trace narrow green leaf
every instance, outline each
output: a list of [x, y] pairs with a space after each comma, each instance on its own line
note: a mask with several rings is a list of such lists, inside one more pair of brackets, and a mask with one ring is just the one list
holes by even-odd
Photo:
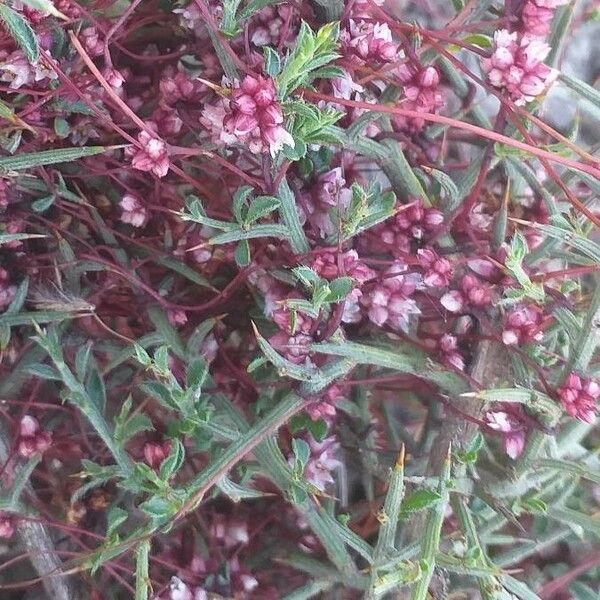
[[[109, 147], [99, 146], [88, 146], [84, 147], [68, 148], [42, 151], [38, 152], [7, 157], [0, 157], [0, 172], [15, 171], [33, 168], [35, 167], [74, 161], [80, 158], [91, 156], [102, 153], [110, 149]], [[0, 7], [5, 5], [0, 4]]]
[[301, 224], [294, 194], [291, 189], [285, 177], [281, 183], [278, 191], [280, 203], [280, 211], [282, 219], [287, 228], [286, 235], [289, 235], [289, 241], [293, 251], [297, 254], [302, 254], [306, 253], [311, 249]]
[[26, 20], [22, 16], [7, 5], [2, 3], [0, 6], [0, 18], [15, 41], [23, 51], [29, 62], [33, 64], [36, 63], [39, 57], [39, 48], [37, 39], [33, 30]]

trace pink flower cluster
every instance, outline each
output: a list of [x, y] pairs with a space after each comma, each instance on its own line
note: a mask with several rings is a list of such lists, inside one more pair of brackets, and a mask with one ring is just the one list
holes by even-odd
[[596, 402], [600, 394], [600, 386], [595, 380], [589, 379], [584, 379], [575, 373], [571, 373], [567, 378], [564, 384], [557, 391], [558, 397], [568, 414], [584, 422], [593, 423], [596, 415]]
[[[248, 75], [238, 84], [234, 85], [222, 123], [224, 131], [221, 135], [222, 142], [231, 143], [241, 143], [248, 146], [251, 152], [258, 154], [269, 151], [273, 156], [286, 145], [293, 147], [295, 142], [292, 137], [283, 126], [284, 118], [282, 108], [278, 101], [274, 80], [270, 77], [259, 76], [255, 77]], [[205, 118], [209, 117], [205, 111]]]
[[544, 61], [550, 51], [550, 47], [543, 41], [505, 30], [500, 30], [495, 32], [491, 58], [483, 60], [483, 67], [491, 84], [495, 87], [506, 91], [517, 106], [521, 106], [532, 101], [546, 91], [556, 78], [557, 72], [546, 65]]
[[17, 451], [19, 455], [25, 458], [29, 458], [37, 453], [41, 454], [47, 450], [50, 446], [52, 441], [52, 434], [41, 430], [38, 420], [29, 415], [24, 415], [20, 420], [17, 444]]
[[15, 526], [14, 518], [9, 514], [4, 512], [0, 512], [0, 539], [9, 539], [13, 536], [14, 532]]
[[555, 11], [558, 7], [568, 4], [571, 0], [526, 0], [523, 6], [521, 15], [522, 27], [522, 33], [530, 37], [537, 37], [544, 38], [549, 34]]
[[419, 264], [424, 269], [423, 280], [423, 284], [428, 287], [447, 287], [452, 279], [453, 273], [452, 263], [447, 259], [439, 256], [437, 252], [431, 248], [417, 249], [417, 256]]
[[438, 345], [442, 361], [446, 364], [450, 365], [461, 371], [464, 370], [465, 364], [464, 358], [460, 352], [458, 352], [458, 340], [454, 335], [448, 334], [444, 334], [440, 339]]
[[304, 478], [321, 491], [324, 491], [328, 485], [334, 483], [332, 472], [340, 468], [343, 465], [337, 457], [339, 449], [339, 444], [335, 436], [326, 437], [321, 443], [316, 441], [309, 435], [307, 440], [310, 447], [311, 454], [304, 470]]
[[541, 314], [533, 305], [527, 305], [516, 308], [510, 312], [506, 317], [502, 334], [503, 342], [508, 345], [520, 345], [542, 340], [543, 332], [541, 329]]
[[503, 434], [503, 444], [504, 450], [510, 458], [515, 459], [522, 453], [525, 445], [525, 432], [522, 426], [516, 418], [508, 412], [504, 411], [489, 411], [485, 416], [488, 427]]
[[10, 305], [14, 298], [17, 290], [16, 286], [10, 283], [10, 276], [7, 270], [0, 268], [0, 311], [4, 310]]
[[341, 33], [340, 38], [346, 52], [358, 62], [363, 63], [372, 63], [393, 62], [398, 56], [399, 45], [393, 41], [391, 31], [387, 24], [363, 20], [356, 20], [350, 19], [348, 28], [344, 29]]
[[490, 305], [492, 298], [492, 290], [490, 286], [472, 275], [463, 275], [460, 282], [460, 290], [452, 290], [443, 295], [440, 300], [441, 304], [450, 312], [457, 313], [470, 308], [483, 308]]
[[[440, 79], [437, 69], [432, 66], [425, 67], [406, 62], [397, 69], [396, 73], [403, 88], [404, 97], [400, 105], [401, 108], [422, 113], [434, 113], [444, 106], [445, 101], [443, 93], [439, 87]], [[393, 118], [394, 124], [401, 130], [408, 130], [417, 134], [425, 125], [425, 121], [420, 118], [406, 117], [396, 114]]]
[[371, 321], [380, 327], [387, 325], [396, 330], [407, 332], [411, 316], [420, 314], [420, 310], [412, 296], [420, 283], [420, 276], [415, 273], [407, 273], [407, 266], [401, 262], [397, 262], [384, 272], [381, 281], [377, 283], [371, 291], [363, 297], [362, 302], [368, 309], [368, 316]]
[[125, 153], [132, 158], [131, 164], [135, 169], [147, 172], [151, 172], [155, 175], [160, 178], [164, 177], [168, 172], [169, 168], [169, 160], [167, 143], [155, 134], [157, 127], [155, 123], [151, 122], [146, 122], [147, 130], [141, 131], [137, 138], [139, 147], [132, 146], [127, 148]]
[[129, 224], [136, 228], [140, 228], [147, 224], [149, 217], [149, 212], [143, 205], [139, 199], [132, 195], [126, 194], [120, 202], [119, 205], [122, 211], [120, 219], [123, 223]]

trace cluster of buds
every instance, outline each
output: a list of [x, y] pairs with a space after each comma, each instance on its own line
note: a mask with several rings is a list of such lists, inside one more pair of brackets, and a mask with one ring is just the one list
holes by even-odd
[[126, 149], [126, 154], [132, 158], [131, 164], [135, 169], [147, 172], [151, 172], [159, 178], [165, 177], [169, 169], [169, 160], [167, 144], [159, 137], [155, 134], [157, 127], [154, 122], [146, 122], [147, 130], [141, 131], [137, 138], [139, 147], [131, 146]]
[[352, 196], [352, 191], [347, 185], [341, 167], [336, 167], [321, 175], [316, 182], [311, 191], [301, 194], [299, 199], [305, 216], [318, 231], [322, 238], [335, 232], [335, 226], [331, 216], [332, 209], [338, 208], [345, 209], [350, 203]]
[[168, 595], [164, 599], [173, 600], [208, 600], [208, 594], [202, 587], [191, 588], [179, 578], [173, 575], [169, 584]]
[[269, 343], [288, 360], [295, 364], [303, 364], [307, 366], [313, 365], [310, 359], [310, 347], [313, 341], [311, 333], [315, 322], [309, 317], [297, 312], [292, 313], [282, 306], [286, 299], [280, 299], [278, 302], [279, 306], [273, 311], [272, 316], [273, 320], [281, 330], [269, 338]]
[[15, 527], [14, 518], [9, 514], [4, 512], [0, 512], [0, 539], [9, 539], [13, 536]]
[[422, 199], [419, 198], [407, 205], [401, 207], [393, 219], [393, 223], [398, 230], [417, 240], [421, 240], [426, 232], [430, 233], [436, 230], [443, 222], [443, 213], [435, 208], [425, 208]]
[[520, 345], [542, 340], [543, 332], [541, 329], [541, 316], [539, 312], [534, 306], [527, 305], [521, 306], [511, 311], [506, 317], [502, 335], [503, 342], [508, 345]]
[[320, 276], [326, 279], [331, 280], [341, 276], [342, 275], [350, 277], [355, 280], [358, 284], [362, 284], [376, 277], [376, 273], [360, 260], [356, 250], [351, 250], [342, 254], [339, 258], [342, 264], [343, 274], [338, 267], [338, 260], [337, 253], [330, 251], [320, 253], [311, 264], [311, 268]]
[[146, 225], [149, 219], [149, 212], [143, 205], [139, 199], [132, 195], [126, 194], [119, 203], [121, 211], [120, 220], [124, 223], [132, 225], [133, 227], [140, 228]]
[[151, 441], [153, 442], [146, 442], [143, 447], [143, 452], [144, 460], [148, 466], [155, 470], [159, 469], [162, 463], [169, 455], [172, 449], [172, 444], [171, 440], [166, 440], [162, 442]]
[[515, 459], [522, 453], [525, 443], [525, 431], [517, 419], [509, 413], [504, 411], [491, 411], [486, 413], [485, 419], [489, 428], [495, 431], [502, 433], [504, 450], [510, 458]]
[[495, 87], [506, 91], [517, 106], [521, 106], [533, 100], [547, 90], [556, 78], [557, 72], [546, 65], [544, 61], [550, 51], [550, 47], [543, 41], [526, 36], [522, 36], [517, 32], [510, 33], [506, 30], [500, 30], [495, 33], [491, 57], [483, 61], [483, 67], [491, 84]]
[[[403, 87], [404, 97], [401, 104], [401, 108], [422, 113], [434, 113], [444, 106], [444, 95], [439, 88], [440, 77], [436, 68], [432, 66], [425, 67], [404, 62], [396, 71], [398, 77]], [[393, 119], [394, 124], [401, 130], [408, 130], [417, 134], [425, 125], [424, 119], [415, 117], [407, 117], [400, 115], [395, 115]]]
[[440, 300], [443, 307], [450, 312], [457, 313], [469, 307], [476, 308], [483, 308], [489, 305], [492, 299], [492, 290], [489, 285], [483, 282], [471, 275], [464, 275], [460, 282], [460, 289], [450, 291], [443, 295]]
[[458, 341], [456, 337], [450, 334], [445, 334], [439, 339], [438, 346], [441, 356], [442, 362], [455, 368], [461, 371], [464, 370], [465, 362], [463, 357], [458, 350]]
[[[18, 50], [8, 55], [0, 53], [0, 58], [4, 58], [0, 63], [0, 81], [7, 83], [11, 89], [18, 89], [24, 86], [30, 87], [37, 83], [52, 79], [56, 79], [58, 76], [53, 70], [45, 65], [41, 60], [32, 65], [22, 51]], [[43, 51], [50, 60], [54, 61], [46, 50]]]
[[593, 423], [596, 415], [596, 402], [600, 394], [600, 386], [595, 380], [589, 379], [582, 379], [577, 373], [571, 373], [567, 378], [563, 386], [557, 390], [558, 397], [568, 414], [582, 421], [589, 423]]
[[321, 491], [325, 491], [326, 487], [335, 482], [331, 473], [340, 468], [342, 464], [337, 457], [337, 453], [339, 450], [339, 444], [334, 436], [327, 437], [323, 441], [319, 442], [315, 441], [312, 436], [308, 436], [308, 441], [310, 448], [310, 456], [304, 470], [304, 478]]
[[248, 530], [248, 522], [240, 518], [229, 518], [222, 514], [216, 514], [213, 519], [210, 530], [212, 538], [220, 545], [228, 549], [236, 548], [248, 544], [250, 538]]
[[24, 458], [29, 458], [37, 453], [41, 454], [47, 450], [50, 446], [52, 441], [52, 434], [41, 430], [39, 422], [33, 417], [29, 415], [24, 415], [21, 419], [19, 425], [19, 431], [17, 441], [17, 453]]
[[331, 420], [336, 414], [336, 403], [344, 398], [343, 394], [338, 386], [334, 385], [329, 387], [325, 393], [324, 393], [316, 400], [307, 405], [306, 410], [307, 413], [314, 422], [322, 418], [327, 421]]
[[529, 37], [537, 37], [544, 38], [550, 33], [551, 25], [556, 9], [560, 6], [568, 4], [570, 0], [526, 0], [523, 6], [521, 16], [521, 32]]
[[251, 152], [257, 154], [269, 151], [273, 155], [285, 145], [294, 147], [294, 141], [292, 137], [283, 126], [284, 118], [282, 108], [278, 101], [274, 80], [269, 77], [259, 76], [255, 77], [248, 75], [241, 82], [233, 87], [225, 116], [223, 120], [223, 132], [220, 138], [226, 143], [240, 142], [247, 145]]
[[361, 63], [374, 63], [391, 62], [395, 60], [398, 55], [399, 45], [393, 41], [391, 31], [387, 24], [361, 20], [356, 20], [350, 19], [348, 28], [342, 31], [340, 37], [345, 50], [352, 58]]
[[188, 101], [193, 99], [198, 95], [199, 89], [198, 82], [191, 79], [182, 72], [177, 72], [174, 76], [166, 75], [159, 81], [159, 87], [161, 102], [166, 105], [172, 105], [180, 101]]
[[411, 297], [419, 285], [420, 277], [416, 274], [406, 273], [407, 269], [405, 264], [397, 262], [384, 272], [381, 282], [378, 282], [370, 292], [364, 296], [362, 302], [368, 309], [368, 318], [378, 326], [388, 325], [395, 330], [407, 331], [410, 317], [421, 313], [415, 300]]
[[447, 287], [453, 275], [453, 268], [451, 262], [447, 259], [439, 256], [436, 251], [431, 248], [426, 248], [417, 250], [417, 256], [419, 264], [424, 269], [423, 278], [423, 284], [428, 287]]
[[8, 271], [0, 267], [0, 311], [2, 311], [10, 305], [14, 298], [17, 290], [16, 286], [10, 283], [10, 277]]
[[[288, 42], [294, 37], [296, 32], [289, 25], [293, 19], [294, 11], [293, 7], [287, 4], [283, 4], [278, 6], [267, 6], [259, 11], [255, 14], [250, 25], [250, 41], [256, 46], [261, 47], [269, 45], [277, 47]], [[286, 36], [282, 40], [282, 34]], [[287, 28], [283, 26], [287, 24]]]

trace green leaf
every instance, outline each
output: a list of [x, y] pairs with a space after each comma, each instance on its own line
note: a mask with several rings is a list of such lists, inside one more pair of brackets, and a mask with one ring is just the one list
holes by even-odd
[[107, 537], [111, 537], [113, 533], [115, 533], [118, 527], [128, 519], [129, 513], [123, 509], [117, 506], [112, 506], [108, 511], [106, 516], [107, 522]]
[[251, 263], [251, 259], [250, 252], [251, 254], [250, 246], [248, 240], [242, 240], [237, 244], [234, 255], [235, 261], [238, 266], [242, 268], [247, 266]]
[[272, 77], [276, 77], [279, 73], [281, 69], [281, 60], [279, 56], [275, 50], [269, 46], [263, 47], [264, 63], [265, 63], [264, 70], [266, 74]]
[[[84, 147], [69, 148], [50, 150], [7, 157], [0, 157], [0, 172], [15, 171], [53, 164], [69, 162], [85, 157], [91, 156], [102, 153], [110, 149], [109, 147], [99, 146], [88, 146]], [[1, 4], [0, 7], [6, 6]]]
[[0, 233], [0, 246], [6, 243], [17, 241], [21, 241], [27, 239], [40, 238], [47, 237], [39, 234], [34, 234], [18, 233], [12, 234]]
[[277, 198], [269, 196], [259, 196], [252, 201], [248, 209], [247, 214], [243, 222], [248, 225], [269, 214], [280, 207], [280, 202]]
[[439, 503], [442, 499], [442, 497], [439, 493], [429, 489], [421, 489], [412, 493], [402, 504], [402, 513], [410, 513], [423, 510], [430, 508]]
[[183, 445], [179, 439], [172, 440], [172, 447], [169, 456], [164, 459], [160, 466], [159, 475], [162, 480], [167, 481], [178, 472], [182, 465], [185, 457], [185, 451]]
[[54, 204], [56, 198], [54, 195], [50, 195], [32, 202], [31, 207], [35, 212], [41, 213], [47, 210]]
[[297, 462], [301, 466], [300, 471], [302, 472], [308, 461], [310, 457], [310, 448], [308, 444], [303, 439], [294, 438], [292, 441], [292, 450]]
[[277, 79], [277, 86], [281, 97], [285, 98], [297, 87], [311, 83], [315, 77], [315, 71], [340, 57], [336, 51], [338, 46], [339, 28], [339, 22], [327, 23], [315, 34], [303, 20], [292, 52], [287, 58], [284, 66]]
[[161, 497], [155, 496], [140, 504], [138, 508], [148, 515], [154, 520], [161, 521], [171, 516], [175, 513], [176, 509], [171, 502]]
[[278, 191], [280, 202], [280, 211], [282, 219], [286, 226], [285, 236], [290, 238], [288, 239], [293, 251], [297, 254], [302, 254], [306, 253], [311, 249], [301, 224], [295, 197], [288, 183], [286, 178], [283, 178]]
[[[36, 36], [31, 27], [23, 17], [18, 13], [5, 4], [0, 4], [0, 18], [15, 41], [23, 51], [29, 62], [35, 64], [39, 57], [39, 48]], [[2, 160], [0, 158], [0, 165]]]
[[245, 221], [245, 213], [247, 206], [248, 200], [252, 193], [253, 189], [249, 186], [242, 186], [236, 190], [233, 197], [232, 212], [237, 222], [241, 224]]
[[354, 280], [350, 277], [339, 277], [329, 283], [329, 292], [325, 299], [326, 302], [336, 303], [342, 301], [352, 290], [354, 286]]
[[87, 386], [87, 390], [90, 398], [100, 413], [104, 415], [106, 404], [106, 391], [104, 382], [98, 370], [94, 369], [90, 374]]
[[230, 231], [219, 234], [210, 239], [209, 242], [212, 246], [245, 240], [269, 237], [273, 237], [279, 239], [285, 239], [288, 235], [288, 229], [282, 225], [276, 224], [260, 224], [254, 226], [250, 231], [238, 230]]

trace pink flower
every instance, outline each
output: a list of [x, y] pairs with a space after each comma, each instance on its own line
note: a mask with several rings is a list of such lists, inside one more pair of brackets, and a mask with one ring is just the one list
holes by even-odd
[[515, 459], [522, 453], [525, 443], [525, 432], [517, 419], [507, 412], [503, 411], [489, 411], [485, 416], [487, 423], [490, 428], [503, 434], [503, 446], [505, 451], [510, 458]]
[[138, 228], [142, 227], [147, 224], [150, 216], [148, 210], [143, 205], [139, 199], [127, 193], [119, 203], [122, 213], [120, 219], [123, 223], [126, 223]]
[[558, 397], [568, 414], [584, 422], [593, 423], [596, 415], [596, 402], [600, 394], [600, 386], [595, 380], [589, 379], [583, 379], [575, 373], [571, 373], [567, 378], [563, 386], [557, 390]]
[[418, 198], [408, 205], [402, 205], [393, 219], [393, 221], [398, 230], [402, 231], [416, 239], [422, 239], [425, 232], [435, 231], [443, 222], [444, 218], [442, 212], [433, 208], [424, 208], [422, 199]]
[[14, 518], [9, 514], [4, 512], [0, 512], [0, 539], [9, 539], [13, 536], [15, 527], [14, 522]]
[[316, 442], [310, 435], [307, 440], [309, 444], [311, 452], [309, 459], [305, 467], [304, 476], [307, 480], [319, 490], [324, 491], [328, 485], [334, 482], [332, 472], [343, 466], [336, 456], [339, 449], [339, 444], [335, 437], [331, 436], [325, 439], [321, 442]]
[[407, 331], [410, 317], [421, 313], [414, 299], [410, 297], [415, 291], [420, 281], [419, 274], [405, 274], [407, 267], [403, 263], [397, 262], [386, 271], [381, 282], [376, 284], [374, 288], [362, 297], [362, 302], [368, 309], [368, 316], [371, 321], [380, 327], [386, 324], [396, 330]]
[[116, 89], [120, 89], [125, 81], [125, 78], [122, 72], [112, 67], [108, 67], [103, 70], [103, 76], [107, 82], [110, 86]]
[[[344, 275], [350, 277], [355, 280], [359, 285], [376, 277], [376, 273], [359, 259], [358, 254], [355, 250], [351, 250], [342, 254], [340, 258], [344, 268]], [[318, 275], [326, 279], [331, 280], [341, 276], [338, 266], [338, 259], [336, 253], [330, 251], [319, 254], [314, 260], [311, 267]]]
[[397, 58], [399, 45], [393, 41], [391, 31], [387, 24], [361, 20], [350, 19], [348, 28], [342, 31], [340, 36], [344, 48], [350, 55], [350, 57], [361, 63], [366, 62], [391, 62]]
[[442, 361], [462, 371], [465, 365], [463, 356], [457, 351], [458, 345], [457, 339], [455, 336], [448, 334], [444, 334], [440, 339], [438, 344], [440, 352], [442, 356]]
[[460, 287], [464, 296], [470, 304], [476, 307], [483, 307], [488, 306], [491, 302], [491, 288], [486, 284], [471, 275], [464, 275], [461, 280]]
[[162, 442], [145, 442], [143, 449], [143, 454], [146, 464], [155, 470], [158, 470], [165, 459], [170, 453], [172, 448], [172, 444], [171, 440], [166, 440]]
[[491, 58], [483, 60], [483, 68], [486, 73], [491, 84], [495, 87], [506, 90], [516, 105], [520, 106], [532, 101], [546, 90], [553, 83], [558, 73], [543, 63], [550, 51], [550, 47], [545, 42], [525, 36], [521, 36], [516, 32], [511, 33], [506, 30], [498, 30], [494, 36], [494, 43]]
[[182, 581], [178, 577], [172, 576], [169, 586], [169, 600], [194, 600], [194, 596], [192, 592], [188, 586]]
[[17, 439], [17, 453], [24, 458], [29, 458], [37, 453], [42, 454], [50, 447], [52, 440], [52, 433], [41, 431], [39, 423], [35, 418], [29, 415], [24, 415], [19, 424], [19, 431]]
[[546, 37], [550, 31], [552, 22], [556, 8], [560, 6], [568, 4], [570, 0], [526, 0], [523, 6], [521, 15], [522, 27], [522, 33], [530, 37]]
[[162, 101], [166, 104], [170, 105], [182, 100], [191, 100], [197, 95], [199, 87], [197, 83], [181, 72], [177, 72], [173, 77], [167, 76], [163, 77], [159, 83], [159, 89]]
[[[401, 103], [401, 108], [423, 113], [434, 113], [444, 106], [444, 95], [439, 88], [440, 80], [439, 74], [435, 67], [418, 65], [406, 62], [399, 66], [396, 72], [403, 87], [404, 98]], [[408, 130], [417, 134], [425, 125], [425, 119], [397, 115], [393, 117], [394, 124], [401, 130]]]
[[423, 284], [429, 287], [447, 287], [453, 275], [453, 270], [452, 265], [449, 260], [441, 257], [432, 248], [426, 248], [417, 250], [417, 255], [420, 266], [424, 269]]
[[316, 400], [307, 405], [306, 411], [312, 420], [315, 421], [322, 419], [328, 420], [336, 415], [336, 411], [335, 404], [344, 397], [339, 387], [334, 385], [326, 389], [328, 390]]
[[452, 290], [446, 293], [441, 297], [440, 302], [449, 312], [456, 313], [460, 312], [468, 307], [481, 308], [488, 306], [491, 302], [492, 298], [492, 291], [488, 284], [483, 282], [471, 275], [464, 275], [460, 282], [460, 290]]
[[185, 311], [177, 309], [167, 309], [167, 317], [171, 325], [175, 327], [181, 326], [186, 324], [188, 320]]
[[304, 333], [300, 333], [293, 335], [289, 335], [282, 331], [275, 334], [269, 338], [269, 343], [289, 361], [295, 364], [304, 364], [308, 366], [312, 364], [309, 358], [310, 352], [310, 346], [313, 341], [311, 336]]
[[6, 308], [10, 305], [14, 298], [16, 294], [17, 289], [15, 285], [10, 285], [10, 277], [8, 272], [4, 269], [0, 267], [0, 312]]
[[229, 549], [248, 544], [250, 538], [249, 535], [247, 522], [241, 519], [227, 518], [223, 515], [215, 515], [210, 530], [211, 534], [215, 540], [226, 548]]
[[502, 334], [502, 338], [505, 344], [510, 345], [519, 345], [535, 341], [539, 341], [543, 338], [543, 333], [540, 328], [541, 320], [539, 312], [532, 306], [522, 306], [515, 309], [508, 314], [506, 318]]
[[[222, 142], [228, 144], [236, 141], [247, 145], [252, 153], [263, 153], [267, 151], [274, 155], [286, 145], [293, 147], [294, 143], [292, 136], [283, 127], [283, 112], [278, 101], [273, 78], [260, 76], [254, 77], [249, 75], [233, 88], [229, 102], [222, 103], [225, 113], [223, 117], [220, 138]], [[213, 129], [219, 129], [218, 121], [221, 115], [220, 109], [206, 109], [203, 113], [204, 122]]]
[[132, 166], [136, 169], [143, 171], [154, 173], [157, 177], [161, 178], [165, 176], [169, 169], [169, 162], [167, 144], [161, 139], [150, 132], [156, 130], [156, 125], [151, 122], [146, 123], [150, 131], [141, 131], [138, 136], [137, 140], [142, 148], [129, 147], [129, 153], [132, 157]]

